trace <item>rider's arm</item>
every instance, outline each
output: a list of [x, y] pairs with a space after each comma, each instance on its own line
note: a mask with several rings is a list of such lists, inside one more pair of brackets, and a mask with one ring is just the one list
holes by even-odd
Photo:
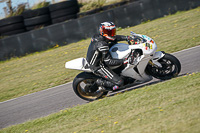
[[126, 41], [131, 42], [129, 41], [133, 42], [134, 41], [132, 37], [128, 36], [120, 35], [116, 35], [116, 39], [115, 40], [116, 42], [121, 41]]
[[116, 39], [117, 43], [119, 41], [127, 41], [127, 36], [121, 35], [116, 35]]

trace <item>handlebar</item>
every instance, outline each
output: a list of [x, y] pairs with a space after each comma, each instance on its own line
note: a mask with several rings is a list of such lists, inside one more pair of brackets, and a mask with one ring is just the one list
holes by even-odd
[[143, 36], [139, 34], [137, 34], [131, 31], [131, 35], [134, 39], [135, 42], [140, 41], [143, 43], [147, 42], [147, 40], [143, 38]]

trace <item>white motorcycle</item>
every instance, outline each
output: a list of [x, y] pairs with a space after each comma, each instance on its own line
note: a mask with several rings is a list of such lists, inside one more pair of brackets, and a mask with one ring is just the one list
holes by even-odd
[[[111, 68], [114, 72], [121, 76], [124, 80], [124, 86], [119, 88], [118, 90], [124, 89], [128, 86], [134, 85], [136, 83], [142, 83], [147, 82], [153, 79], [153, 77], [164, 80], [169, 79], [176, 77], [179, 73], [181, 69], [181, 65], [178, 59], [174, 56], [166, 53], [162, 51], [157, 51], [157, 46], [153, 39], [145, 35], [142, 35], [131, 32], [131, 35], [134, 39], [134, 45], [128, 44], [120, 43], [116, 44], [110, 48], [110, 52], [113, 59], [122, 59], [127, 58], [134, 53], [135, 57], [133, 63], [129, 64], [112, 67]], [[73, 89], [77, 95], [81, 98], [85, 100], [92, 101], [103, 97], [107, 95], [108, 91], [102, 90], [102, 88], [96, 84], [96, 80], [101, 77], [93, 74], [86, 59], [84, 58], [78, 58], [65, 63], [65, 67], [69, 69], [74, 69], [84, 71], [78, 74], [73, 81]]]

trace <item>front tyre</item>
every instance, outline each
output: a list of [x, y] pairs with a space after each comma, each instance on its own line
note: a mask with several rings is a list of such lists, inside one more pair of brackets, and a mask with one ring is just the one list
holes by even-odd
[[101, 98], [107, 95], [108, 91], [104, 92], [97, 92], [98, 88], [98, 87], [95, 82], [96, 82], [96, 81], [98, 77], [90, 73], [85, 72], [81, 72], [83, 73], [78, 74], [73, 81], [73, 89], [76, 94], [76, 95], [85, 100], [89, 101], [93, 101]]
[[160, 79], [165, 80], [170, 79], [177, 76], [180, 73], [181, 69], [181, 65], [178, 59], [174, 56], [170, 54], [168, 54], [166, 53], [163, 58], [159, 59], [158, 61], [162, 66], [163, 67], [159, 67], [155, 65], [149, 64], [147, 66], [147, 72], [154, 77], [158, 79]]

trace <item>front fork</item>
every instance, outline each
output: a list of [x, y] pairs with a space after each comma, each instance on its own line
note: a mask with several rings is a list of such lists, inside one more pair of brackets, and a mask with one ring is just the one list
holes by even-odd
[[149, 62], [149, 64], [153, 65], [151, 66], [156, 66], [160, 68], [163, 66], [159, 63], [159, 61], [158, 60], [164, 57], [165, 53], [164, 51], [158, 51], [157, 53], [156, 51], [152, 58]]

